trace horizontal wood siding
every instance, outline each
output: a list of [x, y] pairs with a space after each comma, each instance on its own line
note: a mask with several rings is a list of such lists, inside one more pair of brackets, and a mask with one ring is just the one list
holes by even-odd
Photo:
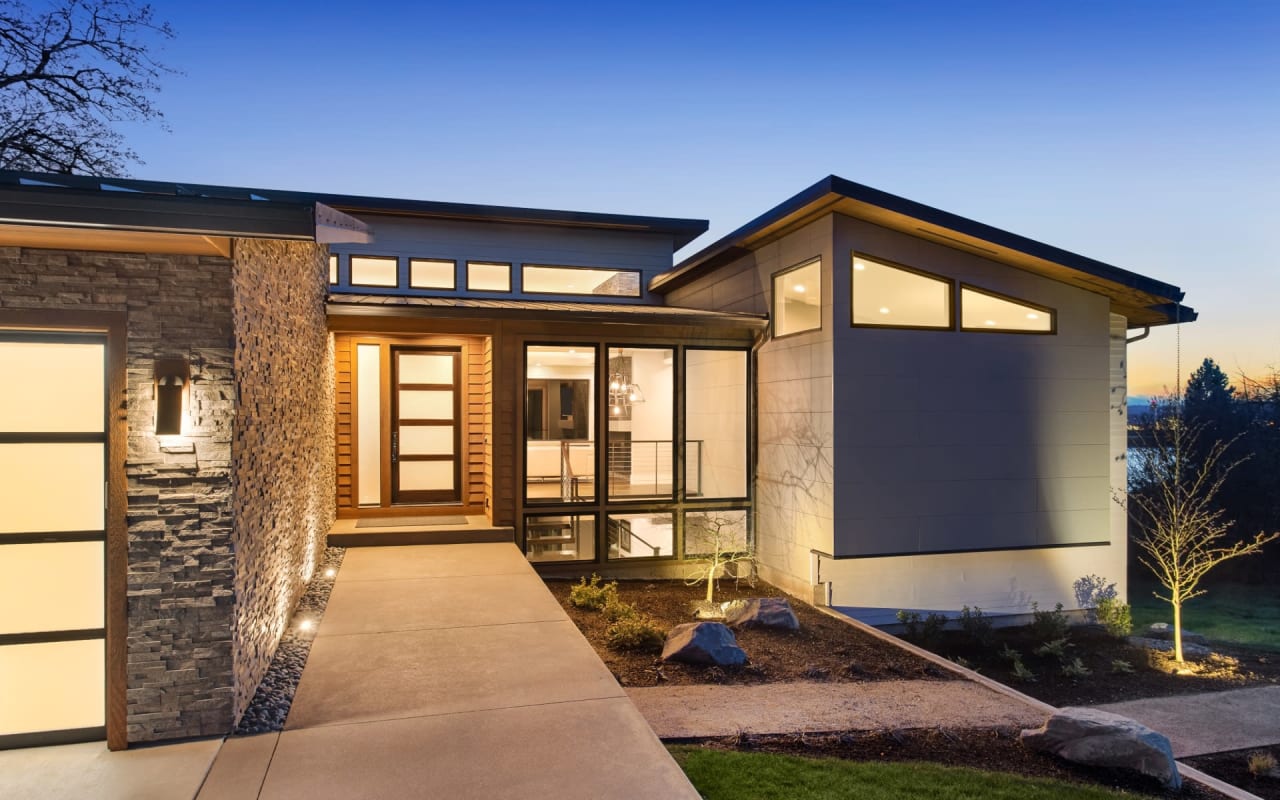
[[354, 349], [350, 337], [338, 336], [335, 340], [336, 394], [336, 412], [335, 416], [336, 440], [336, 499], [338, 508], [349, 508], [354, 506], [353, 493], [353, 466], [355, 457], [353, 447], [353, 387]]

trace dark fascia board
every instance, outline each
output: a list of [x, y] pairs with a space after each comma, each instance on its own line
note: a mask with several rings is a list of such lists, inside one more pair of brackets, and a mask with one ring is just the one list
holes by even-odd
[[707, 231], [709, 224], [708, 220], [626, 215], [401, 199], [325, 193], [315, 193], [137, 180], [0, 171], [0, 185], [17, 185], [19, 181], [47, 183], [62, 187], [99, 191], [105, 186], [114, 194], [133, 192], [164, 195], [249, 200], [265, 205], [262, 201], [312, 205], [320, 203], [345, 212], [358, 212], [447, 219], [589, 228], [670, 235], [673, 240], [673, 253]]
[[315, 204], [267, 203], [255, 201], [123, 192], [88, 191], [55, 187], [31, 186], [16, 187], [0, 183], [0, 223], [220, 236], [301, 240], [314, 240], [316, 232]]
[[873, 206], [968, 236], [1170, 301], [1170, 308], [1181, 308], [1179, 316], [1183, 322], [1195, 318], [1195, 311], [1177, 304], [1185, 295], [1178, 287], [957, 215], [833, 175], [829, 175], [712, 244], [684, 260], [669, 272], [657, 276], [650, 282], [650, 290], [657, 293], [666, 293], [717, 267], [733, 261], [750, 251], [747, 241], [754, 235], [788, 217], [809, 211], [811, 215], [843, 198]]

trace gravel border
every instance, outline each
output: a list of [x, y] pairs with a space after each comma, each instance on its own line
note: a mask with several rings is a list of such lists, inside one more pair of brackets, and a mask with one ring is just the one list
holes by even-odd
[[[253, 698], [232, 735], [239, 736], [282, 731], [319, 625], [342, 563], [346, 548], [327, 547], [316, 572], [303, 594], [279, 644], [268, 669], [257, 689]], [[302, 629], [303, 621], [310, 621], [307, 631]]]

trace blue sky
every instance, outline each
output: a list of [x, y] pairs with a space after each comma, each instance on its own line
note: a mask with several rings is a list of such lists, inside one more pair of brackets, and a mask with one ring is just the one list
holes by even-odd
[[[615, 4], [251, 3], [233, 0], [216, 4], [154, 3], [179, 32], [161, 57], [184, 74], [167, 79], [159, 102], [172, 130], [128, 129], [130, 140], [147, 162], [132, 172], [144, 178], [711, 219], [708, 243], [830, 172], [1180, 285], [1203, 318], [1182, 330], [1183, 378], [1208, 354], [1230, 373], [1258, 374], [1280, 364], [1280, 178], [1280, 4], [1269, 2], [770, 4], [737, 2]], [[1131, 392], [1142, 395], [1175, 385], [1174, 334], [1167, 328], [1131, 348]]]

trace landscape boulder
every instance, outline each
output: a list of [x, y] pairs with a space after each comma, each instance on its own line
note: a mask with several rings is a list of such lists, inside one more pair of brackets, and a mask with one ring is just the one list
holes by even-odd
[[[1132, 646], [1148, 650], [1169, 652], [1174, 650], [1174, 644], [1173, 640], [1133, 636], [1129, 636], [1126, 641]], [[1197, 659], [1206, 657], [1212, 654], [1212, 649], [1206, 646], [1183, 641], [1183, 656], [1188, 659]]]
[[1067, 707], [1053, 714], [1042, 728], [1022, 731], [1020, 738], [1023, 744], [1033, 749], [1051, 753], [1072, 762], [1095, 766], [1132, 770], [1160, 780], [1166, 788], [1176, 790], [1182, 785], [1169, 740], [1163, 735], [1127, 717], [1091, 708]]
[[[1173, 626], [1168, 623], [1158, 622], [1150, 625], [1145, 635], [1146, 638], [1173, 641], [1174, 637]], [[1205, 636], [1183, 628], [1182, 635], [1184, 646], [1189, 643], [1200, 645], [1207, 645], [1208, 641]]]
[[799, 630], [800, 624], [787, 599], [779, 597], [753, 598], [731, 604], [725, 610], [725, 623], [732, 628], [748, 628], [757, 627], [790, 630]]
[[662, 661], [679, 661], [688, 663], [724, 666], [740, 666], [747, 662], [746, 653], [738, 646], [733, 632], [720, 622], [696, 622], [678, 625], [669, 632], [661, 657]]

